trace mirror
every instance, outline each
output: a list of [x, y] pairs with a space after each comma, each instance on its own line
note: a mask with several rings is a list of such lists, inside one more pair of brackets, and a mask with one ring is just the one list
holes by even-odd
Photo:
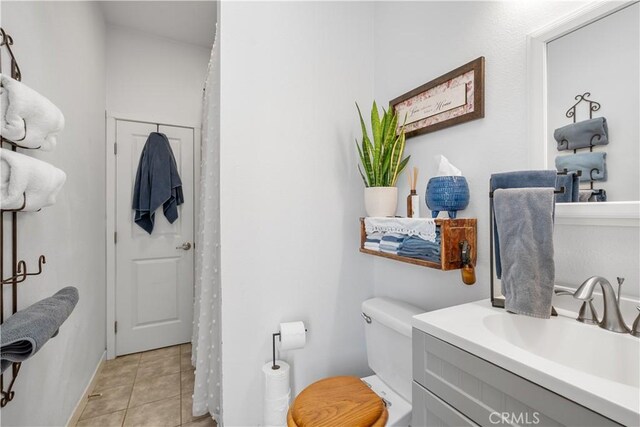
[[593, 3], [529, 35], [528, 44], [531, 169], [580, 170], [579, 191], [557, 207], [557, 217], [578, 219], [595, 218], [615, 221], [616, 225], [640, 225], [640, 169], [637, 162], [640, 157], [640, 55], [640, 1]]
[[[640, 3], [635, 3], [549, 42], [547, 46], [547, 168], [556, 167], [556, 159], [563, 165], [576, 165], [574, 153], [598, 152], [597, 163], [601, 154], [605, 156], [606, 180], [599, 180], [605, 173], [581, 177], [580, 190], [601, 189], [606, 191], [606, 201], [629, 201], [640, 200], [640, 169], [637, 162], [640, 157], [640, 133], [638, 123], [640, 115], [640, 24]], [[603, 129], [599, 123], [587, 124], [586, 119], [606, 117], [608, 145], [592, 145], [605, 141], [598, 133]], [[567, 149], [567, 145], [582, 147], [575, 150]], [[586, 178], [596, 178], [589, 183]], [[564, 127], [574, 123], [578, 123], [572, 127]], [[563, 145], [557, 140], [566, 141]], [[562, 139], [561, 135], [571, 140]]]

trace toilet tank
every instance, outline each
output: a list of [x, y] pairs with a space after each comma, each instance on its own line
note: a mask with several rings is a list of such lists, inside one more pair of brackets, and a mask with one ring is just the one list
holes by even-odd
[[384, 297], [380, 297], [363, 301], [362, 306], [362, 311], [366, 318], [370, 318], [371, 322], [365, 321], [365, 333], [367, 350], [368, 364], [380, 379], [409, 402], [411, 402], [412, 372], [412, 328], [411, 324], [412, 316], [423, 313], [425, 311], [407, 303]]

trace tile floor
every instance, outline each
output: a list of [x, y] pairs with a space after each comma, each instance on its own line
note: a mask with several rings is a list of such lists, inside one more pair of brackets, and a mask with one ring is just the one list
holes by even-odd
[[176, 346], [163, 348], [124, 356], [105, 362], [91, 393], [96, 395], [89, 398], [76, 426], [107, 427], [138, 426], [165, 427], [215, 427], [217, 423], [209, 416], [193, 417], [191, 413], [194, 378], [194, 371], [191, 365], [191, 344], [184, 344]]

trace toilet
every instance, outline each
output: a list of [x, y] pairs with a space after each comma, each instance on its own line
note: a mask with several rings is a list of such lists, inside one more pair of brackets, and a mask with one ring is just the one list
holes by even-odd
[[412, 356], [411, 336], [412, 332], [411, 321], [412, 317], [425, 311], [407, 303], [384, 297], [378, 297], [362, 302], [362, 315], [364, 319], [368, 364], [375, 374], [367, 377], [343, 376], [325, 378], [308, 386], [298, 395], [290, 406], [287, 418], [288, 427], [315, 426], [409, 426], [411, 419]]

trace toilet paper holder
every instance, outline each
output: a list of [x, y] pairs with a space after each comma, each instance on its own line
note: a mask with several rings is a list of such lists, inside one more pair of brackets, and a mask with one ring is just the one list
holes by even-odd
[[[271, 369], [275, 370], [280, 369], [280, 366], [276, 364], [276, 336], [280, 342], [281, 338], [281, 334], [282, 333], [278, 332], [272, 334], [272, 360], [273, 360]], [[305, 332], [309, 332], [307, 328], [305, 328]]]

